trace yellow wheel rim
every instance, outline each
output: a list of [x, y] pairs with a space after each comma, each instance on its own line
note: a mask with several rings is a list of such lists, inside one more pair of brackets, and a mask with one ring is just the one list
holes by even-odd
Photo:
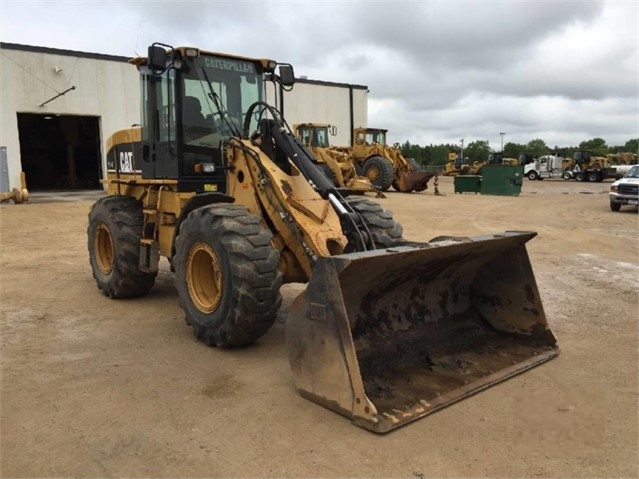
[[190, 297], [197, 308], [204, 314], [210, 314], [218, 308], [222, 297], [222, 292], [223, 278], [219, 258], [213, 249], [207, 243], [197, 243], [191, 249], [188, 256], [186, 267], [187, 272], [186, 276]]
[[94, 248], [97, 265], [101, 272], [106, 275], [110, 274], [113, 269], [115, 256], [113, 242], [111, 234], [107, 226], [103, 224], [100, 224], [95, 231], [94, 236]]

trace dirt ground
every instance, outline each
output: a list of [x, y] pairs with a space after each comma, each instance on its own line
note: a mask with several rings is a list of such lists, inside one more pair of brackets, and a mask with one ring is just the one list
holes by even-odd
[[638, 313], [639, 269], [637, 209], [625, 207], [618, 213], [609, 211], [607, 192], [610, 183], [590, 184], [549, 180], [524, 183], [522, 194], [516, 198], [453, 193], [453, 179], [439, 179], [440, 197], [432, 189], [416, 194], [389, 193], [381, 202], [403, 225], [406, 239], [424, 241], [439, 235], [471, 235], [512, 230], [533, 230], [540, 234], [527, 245], [549, 323], [559, 340], [560, 357], [382, 437], [356, 427], [345, 418], [300, 397], [294, 388], [284, 345], [284, 324], [288, 306], [305, 285], [286, 285], [283, 289], [284, 301], [277, 324], [255, 346], [238, 350], [217, 350], [197, 342], [184, 322], [166, 261], [151, 294], [141, 299], [114, 301], [100, 295], [91, 276], [86, 247], [86, 220], [92, 201], [41, 202], [0, 206], [1, 288], [0, 464], [2, 477], [558, 477], [636, 477], [638, 473]]

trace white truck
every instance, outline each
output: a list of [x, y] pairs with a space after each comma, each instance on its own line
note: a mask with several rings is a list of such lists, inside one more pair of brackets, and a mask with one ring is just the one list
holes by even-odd
[[631, 165], [624, 177], [614, 182], [610, 187], [609, 197], [610, 201], [610, 209], [613, 211], [620, 211], [622, 206], [627, 205], [637, 207], [639, 203], [639, 164], [635, 165]]
[[530, 180], [541, 180], [545, 178], [563, 178], [568, 180], [572, 178], [572, 173], [569, 171], [563, 171], [562, 167], [563, 157], [552, 155], [545, 155], [528, 162], [524, 167], [524, 175]]

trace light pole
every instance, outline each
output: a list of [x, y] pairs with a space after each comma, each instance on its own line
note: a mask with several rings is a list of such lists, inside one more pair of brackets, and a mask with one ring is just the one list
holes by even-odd
[[503, 132], [498, 133], [501, 135], [501, 152], [503, 152], [503, 147], [504, 135], [507, 133]]
[[460, 164], [464, 164], [464, 158], [463, 154], [464, 146], [464, 138], [463, 138], [459, 141], [461, 141], [461, 147], [460, 160]]

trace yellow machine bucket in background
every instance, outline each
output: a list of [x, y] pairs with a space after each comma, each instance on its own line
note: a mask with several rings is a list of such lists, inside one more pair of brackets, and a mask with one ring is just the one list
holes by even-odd
[[316, 263], [309, 286], [292, 304], [286, 327], [288, 355], [297, 388], [302, 396], [349, 417], [358, 425], [375, 432], [384, 433], [435, 411], [558, 355], [555, 337], [549, 329], [525, 245], [537, 233], [507, 232], [502, 234], [469, 238], [439, 238], [428, 243], [322, 258]]

